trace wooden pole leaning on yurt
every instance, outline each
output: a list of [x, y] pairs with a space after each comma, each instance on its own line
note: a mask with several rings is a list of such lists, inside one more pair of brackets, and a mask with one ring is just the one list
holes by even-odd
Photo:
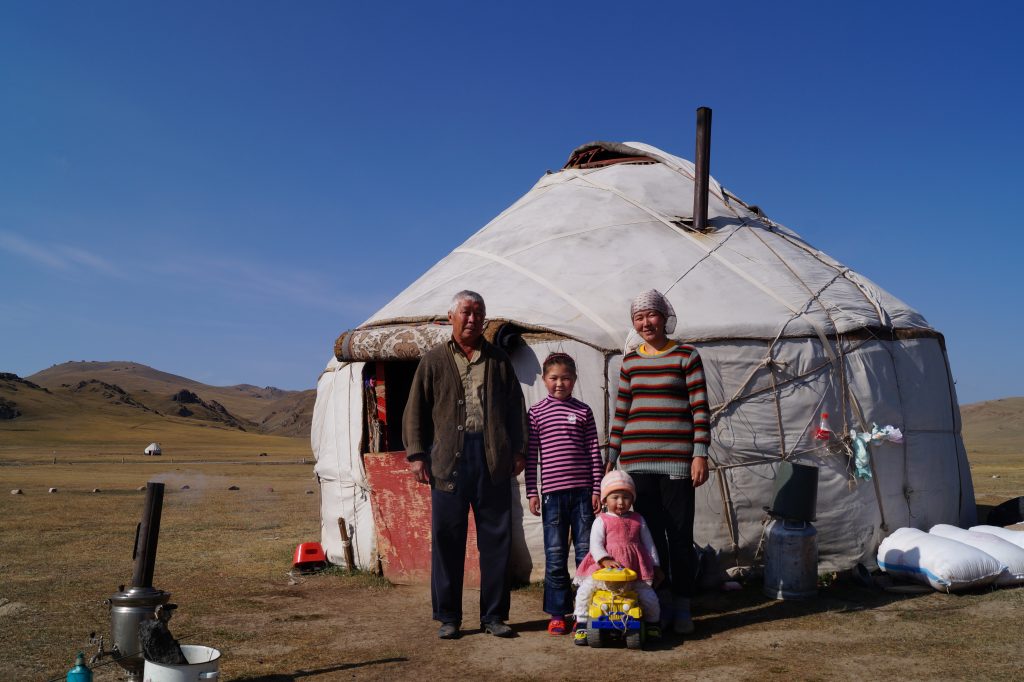
[[705, 107], [699, 107], [696, 111], [697, 118], [696, 137], [694, 193], [693, 198], [693, 226], [696, 231], [702, 232], [706, 229], [708, 212], [709, 177], [710, 157], [710, 141], [712, 114], [712, 109]]
[[347, 528], [347, 523], [343, 517], [338, 517], [339, 532], [347, 571], [351, 574], [355, 572], [354, 552], [349, 534]]

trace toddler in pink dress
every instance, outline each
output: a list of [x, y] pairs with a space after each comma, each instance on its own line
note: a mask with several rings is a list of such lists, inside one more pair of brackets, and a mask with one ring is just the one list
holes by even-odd
[[576, 578], [579, 584], [575, 602], [575, 644], [586, 644], [585, 628], [588, 622], [588, 608], [598, 585], [591, 574], [602, 568], [631, 568], [640, 578], [625, 587], [636, 592], [647, 627], [648, 637], [659, 637], [660, 604], [651, 584], [662, 578], [658, 555], [650, 532], [642, 516], [631, 510], [636, 494], [634, 482], [628, 473], [615, 469], [603, 477], [601, 484], [601, 499], [607, 510], [597, 516], [591, 528], [589, 552], [577, 569]]

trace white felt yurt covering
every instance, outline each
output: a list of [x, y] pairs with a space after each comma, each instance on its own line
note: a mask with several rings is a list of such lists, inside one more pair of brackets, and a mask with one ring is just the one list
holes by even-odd
[[[357, 566], [373, 567], [377, 559], [368, 491], [360, 449], [368, 446], [363, 363], [390, 360], [389, 340], [409, 357], [412, 335], [428, 346], [446, 337], [446, 328], [424, 326], [444, 320], [454, 292], [468, 288], [484, 295], [489, 319], [508, 321], [504, 344], [512, 356], [529, 405], [545, 395], [539, 376], [541, 360], [554, 348], [575, 355], [580, 374], [574, 395], [591, 405], [604, 439], [623, 352], [630, 334], [629, 302], [637, 293], [654, 287], [667, 295], [679, 315], [675, 338], [697, 345], [703, 359], [712, 409], [711, 480], [698, 490], [695, 538], [719, 551], [724, 565], [750, 565], [762, 534], [763, 508], [770, 504], [779, 459], [820, 466], [816, 524], [822, 570], [840, 570], [861, 562], [873, 567], [880, 540], [897, 527], [975, 523], [972, 481], [960, 435], [959, 411], [942, 336], [915, 310], [710, 181], [708, 230], [692, 230], [694, 166], [689, 162], [642, 143], [593, 143], [576, 149], [565, 169], [546, 175], [524, 196], [464, 242], [354, 331], [377, 336], [376, 345], [364, 344], [361, 357], [341, 348], [319, 379], [311, 438], [322, 492], [322, 541], [331, 562], [344, 563], [337, 517], [348, 519]], [[846, 432], [870, 432], [873, 424], [901, 428], [903, 443], [883, 442], [869, 448], [873, 478], [855, 478]], [[543, 576], [543, 543], [539, 520], [526, 511], [515, 569], [520, 578]], [[821, 412], [828, 412], [835, 438], [829, 443], [812, 438]]]

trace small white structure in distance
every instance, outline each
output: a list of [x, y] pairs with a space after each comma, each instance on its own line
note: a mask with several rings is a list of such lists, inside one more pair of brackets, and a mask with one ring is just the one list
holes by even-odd
[[162, 450], [160, 444], [155, 441], [145, 448], [144, 453], [145, 455], [149, 455], [158, 456], [162, 454]]

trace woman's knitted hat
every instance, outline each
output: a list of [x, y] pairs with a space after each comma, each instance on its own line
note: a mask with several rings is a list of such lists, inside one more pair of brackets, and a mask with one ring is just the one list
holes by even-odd
[[651, 289], [640, 294], [634, 298], [631, 304], [630, 313], [631, 318], [638, 312], [645, 310], [654, 310], [662, 314], [665, 318], [665, 331], [666, 335], [672, 334], [675, 330], [677, 318], [674, 309], [665, 296], [655, 289]]
[[630, 493], [635, 501], [636, 495], [636, 488], [633, 480], [626, 471], [618, 470], [612, 470], [603, 477], [601, 484], [601, 499], [603, 502], [610, 493], [617, 491], [624, 491]]

